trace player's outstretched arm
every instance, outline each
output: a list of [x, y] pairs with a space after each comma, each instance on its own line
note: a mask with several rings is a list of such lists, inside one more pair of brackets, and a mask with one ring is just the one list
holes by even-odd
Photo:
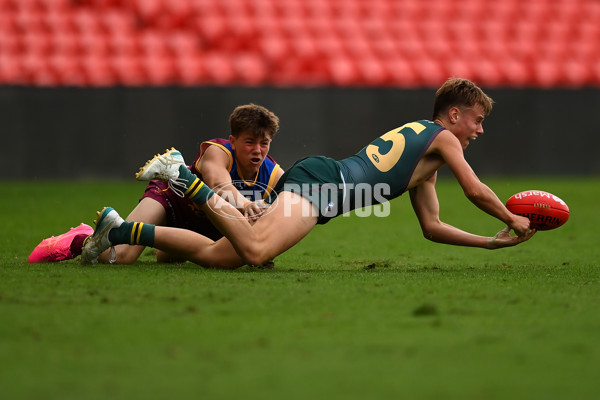
[[222, 150], [215, 146], [210, 146], [205, 152], [198, 164], [198, 168], [202, 174], [202, 180], [219, 195], [242, 213], [245, 211], [245, 207], [249, 202], [235, 187], [232, 182], [228, 168], [230, 160], [228, 155]]
[[424, 237], [429, 240], [439, 243], [462, 246], [486, 248], [487, 249], [495, 249], [515, 245], [529, 239], [535, 232], [530, 232], [522, 236], [518, 236], [512, 237], [504, 230], [493, 237], [489, 237], [477, 235], [461, 230], [440, 220], [439, 215], [439, 203], [435, 189], [435, 181], [436, 177], [435, 175], [424, 183], [410, 190], [410, 196], [412, 205], [421, 227]]
[[444, 160], [452, 171], [468, 199], [479, 208], [490, 215], [500, 220], [512, 228], [518, 236], [523, 236], [529, 233], [529, 219], [514, 214], [509, 211], [496, 195], [488, 186], [481, 182], [464, 157], [464, 153], [459, 141], [450, 133], [443, 131], [435, 140], [434, 145], [442, 156]]
[[[264, 212], [269, 205], [261, 201], [254, 202], [249, 200], [241, 193], [237, 189], [232, 182], [229, 167], [230, 160], [228, 155], [221, 149], [216, 146], [211, 146], [206, 150], [204, 156], [199, 160], [198, 168], [201, 172], [203, 181], [219, 195], [226, 200], [248, 219], [255, 222]], [[272, 184], [275, 185], [283, 173], [283, 169], [278, 169], [277, 173]]]

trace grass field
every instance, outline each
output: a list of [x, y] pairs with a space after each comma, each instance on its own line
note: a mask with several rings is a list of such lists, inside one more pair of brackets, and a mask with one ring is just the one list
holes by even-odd
[[[137, 182], [84, 183], [42, 182], [4, 182], [0, 199], [2, 209], [0, 271], [0, 392], [3, 399], [512, 399], [598, 399], [600, 389], [600, 281], [597, 200], [600, 196], [600, 178], [522, 178], [485, 180], [504, 199], [523, 189], [542, 189], [557, 194], [570, 205], [571, 219], [556, 231], [538, 233], [531, 241], [515, 248], [493, 251], [452, 247], [431, 243], [423, 239], [407, 198], [395, 199], [390, 218], [341, 217], [313, 231], [304, 241], [277, 259], [274, 271], [245, 267], [233, 272], [206, 270], [189, 263], [175, 265], [155, 264], [149, 250], [135, 266], [82, 266], [77, 262], [28, 265], [27, 256], [42, 238], [61, 232], [84, 221], [91, 225], [96, 210], [109, 204], [126, 216], [145, 187]], [[452, 180], [439, 183], [443, 220], [473, 232], [491, 236], [503, 226], [470, 205]]]

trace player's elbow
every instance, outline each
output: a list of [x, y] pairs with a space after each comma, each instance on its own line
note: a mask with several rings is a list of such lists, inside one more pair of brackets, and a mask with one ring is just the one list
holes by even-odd
[[255, 246], [254, 247], [248, 248], [243, 251], [242, 257], [248, 265], [257, 266], [264, 264], [265, 262], [269, 261], [269, 257], [267, 257], [265, 252]]
[[437, 223], [433, 221], [429, 222], [427, 222], [421, 223], [421, 228], [423, 236], [426, 239], [435, 242], [437, 242], [436, 237], [437, 237], [436, 232], [438, 231], [439, 223]]
[[239, 254], [245, 262], [249, 265], [261, 265], [266, 262], [270, 259], [267, 253], [267, 250], [264, 245], [260, 238], [252, 236], [251, 240], [246, 241], [238, 250]]
[[436, 234], [437, 233], [433, 230], [423, 230], [422, 233], [423, 233], [423, 237], [428, 240], [434, 242], [439, 242], [438, 237]]
[[429, 231], [423, 230], [422, 233], [424, 238], [430, 241], [434, 241], [435, 242], [433, 233]]

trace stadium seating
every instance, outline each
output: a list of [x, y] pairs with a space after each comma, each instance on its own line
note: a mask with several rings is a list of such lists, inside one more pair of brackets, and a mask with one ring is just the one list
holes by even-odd
[[465, 76], [485, 86], [520, 87], [600, 87], [600, 2], [595, 0], [504, 0], [495, 2], [484, 0], [348, 0], [85, 0], [0, 0], [0, 84], [44, 86], [182, 85], [416, 87], [437, 86], [449, 76]]

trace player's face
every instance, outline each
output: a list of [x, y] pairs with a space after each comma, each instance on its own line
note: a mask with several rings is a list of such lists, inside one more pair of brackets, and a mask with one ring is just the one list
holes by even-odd
[[475, 140], [484, 133], [482, 125], [485, 116], [482, 105], [478, 104], [470, 108], [462, 108], [458, 110], [456, 122], [453, 128], [453, 132], [461, 142], [463, 149], [466, 149], [470, 142]]
[[232, 147], [236, 155], [236, 160], [239, 168], [246, 172], [257, 172], [269, 152], [271, 140], [269, 137], [256, 136], [249, 132], [243, 132], [236, 137], [230, 136]]

